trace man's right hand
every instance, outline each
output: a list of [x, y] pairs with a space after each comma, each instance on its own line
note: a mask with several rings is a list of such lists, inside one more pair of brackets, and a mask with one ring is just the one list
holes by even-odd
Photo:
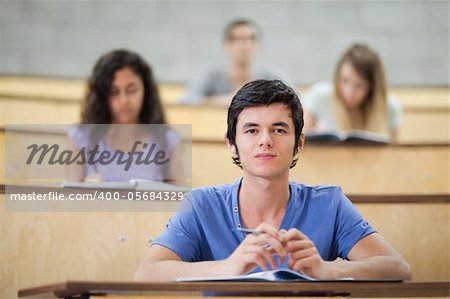
[[244, 240], [228, 258], [223, 261], [224, 271], [229, 275], [239, 275], [244, 274], [254, 269], [259, 265], [263, 271], [268, 270], [268, 264], [273, 269], [278, 268], [274, 258], [274, 254], [279, 256], [280, 263], [283, 263], [287, 253], [282, 244], [282, 237], [279, 231], [274, 227], [265, 223], [260, 224], [254, 231], [261, 233], [249, 233]]

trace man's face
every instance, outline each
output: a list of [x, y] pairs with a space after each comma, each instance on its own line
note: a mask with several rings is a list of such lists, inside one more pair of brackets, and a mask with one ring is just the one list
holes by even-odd
[[256, 52], [258, 44], [257, 37], [257, 33], [255, 27], [248, 25], [244, 24], [233, 27], [230, 32], [228, 40], [225, 43], [225, 47], [228, 54], [232, 60], [242, 63], [248, 63], [252, 59]]
[[245, 108], [239, 115], [236, 128], [236, 146], [238, 150], [239, 156], [244, 173], [254, 176], [268, 178], [272, 178], [287, 175], [293, 158], [295, 139], [295, 128], [288, 107], [280, 102], [266, 106], [260, 106]]

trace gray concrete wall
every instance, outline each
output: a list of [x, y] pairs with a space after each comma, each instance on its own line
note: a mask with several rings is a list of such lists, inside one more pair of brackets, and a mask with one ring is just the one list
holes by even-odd
[[248, 17], [259, 23], [263, 31], [263, 42], [258, 61], [285, 74], [295, 83], [306, 84], [330, 78], [337, 59], [342, 51], [353, 42], [367, 42], [377, 49], [383, 59], [388, 75], [389, 83], [393, 85], [449, 85], [449, 1], [267, 1], [138, 1], [134, 2], [114, 1], [10, 1], [0, 0], [0, 74], [13, 74], [76, 77], [86, 77], [98, 57], [106, 51], [119, 47], [125, 47], [139, 52], [152, 64], [159, 80], [165, 82], [185, 82], [198, 75], [206, 66], [226, 63], [226, 58], [221, 47], [222, 31], [227, 22], [236, 17]]

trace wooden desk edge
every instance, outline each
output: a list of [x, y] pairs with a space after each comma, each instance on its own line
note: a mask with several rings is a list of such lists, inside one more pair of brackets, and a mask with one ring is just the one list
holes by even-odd
[[261, 295], [281, 293], [286, 294], [313, 294], [317, 293], [338, 294], [350, 294], [352, 296], [374, 297], [372, 296], [385, 297], [409, 296], [418, 297], [441, 297], [449, 295], [449, 281], [432, 281], [426, 282], [422, 281], [402, 282], [370, 282], [352, 281], [330, 282], [303, 282], [281, 283], [263, 282], [259, 283], [241, 282], [203, 282], [181, 283], [172, 282], [162, 283], [119, 282], [68, 281], [64, 282], [29, 288], [22, 289], [18, 291], [18, 297], [24, 297], [52, 293], [58, 297], [69, 297], [83, 294], [98, 293], [105, 294], [117, 292], [141, 292], [208, 292], [233, 293], [252, 294], [257, 293]]
[[348, 194], [347, 197], [354, 203], [362, 204], [379, 203], [405, 204], [416, 203], [450, 203], [450, 194], [402, 194], [398, 195], [380, 194], [369, 195], [357, 194]]
[[[81, 103], [82, 102], [86, 92], [87, 79], [75, 77], [54, 77], [27, 75], [12, 75], [4, 74], [0, 76], [0, 97], [3, 97], [32, 100], [54, 101], [72, 103]], [[448, 86], [444, 85], [432, 86], [403, 86], [389, 86], [389, 92], [399, 98], [403, 98], [402, 94], [405, 90], [416, 93], [418, 89], [429, 94], [431, 90], [435, 94], [437, 90], [440, 98], [444, 98], [449, 91]], [[69, 95], [59, 92], [46, 92], [42, 94], [31, 93], [21, 90], [12, 89], [5, 87], [12, 82], [15, 84], [20, 83], [26, 86], [31, 87], [63, 84], [66, 88], [70, 88], [76, 95]], [[414, 102], [402, 101], [402, 105], [406, 110], [431, 111], [450, 111], [450, 105], [446, 102], [439, 101], [431, 106], [427, 106], [421, 103]], [[161, 94], [176, 92], [178, 98], [187, 90], [187, 82], [168, 82], [159, 82], [158, 86]], [[298, 90], [306, 91], [310, 88], [312, 84], [294, 84], [294, 87]], [[168, 101], [164, 104], [172, 105], [177, 104], [176, 101]]]

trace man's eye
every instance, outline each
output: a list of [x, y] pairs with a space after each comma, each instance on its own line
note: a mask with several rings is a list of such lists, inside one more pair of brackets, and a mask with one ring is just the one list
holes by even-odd
[[287, 132], [283, 129], [279, 128], [274, 130], [276, 131], [275, 132], [280, 134], [284, 134]]
[[250, 129], [244, 132], [250, 134], [255, 134], [256, 133], [256, 129]]

